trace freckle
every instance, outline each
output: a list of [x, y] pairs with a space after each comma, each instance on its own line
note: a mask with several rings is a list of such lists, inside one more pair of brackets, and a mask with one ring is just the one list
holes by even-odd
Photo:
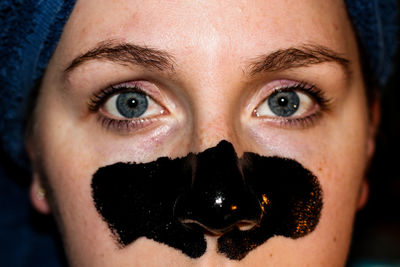
[[81, 30], [82, 35], [83, 34], [86, 34], [87, 32], [87, 28], [85, 27], [84, 26]]
[[272, 253], [268, 256], [272, 257], [274, 255]]
[[335, 243], [336, 243], [337, 240], [335, 236], [333, 239], [334, 244]]
[[321, 166], [320, 168], [319, 166], [318, 171], [321, 172], [322, 170]]

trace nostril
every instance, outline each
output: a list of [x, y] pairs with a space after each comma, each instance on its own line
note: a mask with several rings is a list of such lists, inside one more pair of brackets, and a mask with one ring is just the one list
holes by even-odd
[[248, 229], [260, 223], [263, 212], [260, 202], [254, 193], [247, 186], [238, 162], [238, 159], [232, 144], [222, 140], [215, 149], [209, 149], [194, 157], [188, 163], [192, 169], [192, 182], [190, 187], [176, 200], [174, 208], [174, 218], [187, 227], [199, 227], [208, 232], [216, 234], [222, 234], [235, 228], [244, 229]]
[[223, 191], [197, 193], [193, 191], [178, 198], [175, 204], [174, 213], [174, 217], [182, 224], [186, 227], [199, 227], [208, 232], [218, 235], [229, 231], [236, 227], [242, 230], [247, 230], [259, 224], [263, 214], [262, 209], [258, 201], [254, 195], [245, 193], [244, 191], [239, 194], [232, 194], [232, 192], [221, 192]]
[[242, 231], [246, 231], [251, 229], [256, 226], [259, 225], [259, 222], [249, 221], [241, 221], [243, 222], [238, 222], [236, 226]]
[[211, 235], [216, 235], [218, 236], [228, 232], [236, 228], [237, 228], [241, 231], [246, 231], [251, 229], [257, 226], [258, 224], [259, 223], [248, 221], [244, 221], [238, 222], [235, 224], [229, 225], [229, 227], [225, 228], [216, 229], [200, 223], [200, 222], [187, 219], [189, 220], [181, 220], [180, 222], [186, 227], [192, 229], [202, 229], [206, 234]]

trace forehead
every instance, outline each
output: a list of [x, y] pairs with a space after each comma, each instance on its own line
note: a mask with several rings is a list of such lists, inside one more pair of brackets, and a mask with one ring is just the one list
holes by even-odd
[[65, 29], [60, 45], [64, 50], [63, 56], [66, 62], [92, 48], [101, 41], [113, 39], [124, 42], [131, 42], [140, 45], [167, 50], [173, 54], [187, 58], [196, 57], [208, 62], [215, 64], [222, 59], [229, 59], [252, 57], [278, 49], [305, 44], [313, 44], [324, 45], [344, 54], [351, 54], [351, 42], [354, 37], [352, 32], [343, 1], [335, 0], [308, 0], [228, 1], [205, 0], [201, 1], [157, 1], [149, 0], [145, 1], [125, 0], [118, 1], [104, 0], [78, 0], [77, 4]]

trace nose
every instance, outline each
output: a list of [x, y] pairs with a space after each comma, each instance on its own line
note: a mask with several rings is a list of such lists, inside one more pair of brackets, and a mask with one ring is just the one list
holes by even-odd
[[199, 226], [208, 232], [219, 235], [231, 230], [236, 227], [246, 226], [251, 227], [260, 223], [263, 213], [260, 204], [256, 196], [246, 185], [239, 165], [237, 156], [232, 145], [226, 141], [222, 141], [215, 148], [207, 150], [190, 159], [192, 166], [192, 183], [191, 188], [177, 199], [174, 209], [174, 217], [185, 226], [190, 227]]

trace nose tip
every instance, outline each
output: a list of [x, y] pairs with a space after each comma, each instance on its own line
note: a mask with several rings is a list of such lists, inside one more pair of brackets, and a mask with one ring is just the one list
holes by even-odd
[[208, 232], [219, 235], [229, 231], [235, 227], [242, 229], [248, 229], [258, 225], [262, 217], [262, 211], [256, 198], [247, 192], [236, 190], [225, 191], [219, 190], [208, 190], [210, 191], [194, 192], [181, 196], [177, 201], [175, 207], [175, 218], [187, 227], [199, 226]]
[[192, 160], [193, 175], [191, 188], [177, 199], [174, 208], [174, 217], [186, 227], [199, 226], [209, 232], [216, 234], [222, 234], [236, 227], [243, 228], [249, 228], [260, 223], [263, 214], [261, 206], [256, 196], [246, 185], [239, 166], [237, 157], [233, 147], [230, 143], [222, 141], [214, 148], [209, 149], [201, 153]]

